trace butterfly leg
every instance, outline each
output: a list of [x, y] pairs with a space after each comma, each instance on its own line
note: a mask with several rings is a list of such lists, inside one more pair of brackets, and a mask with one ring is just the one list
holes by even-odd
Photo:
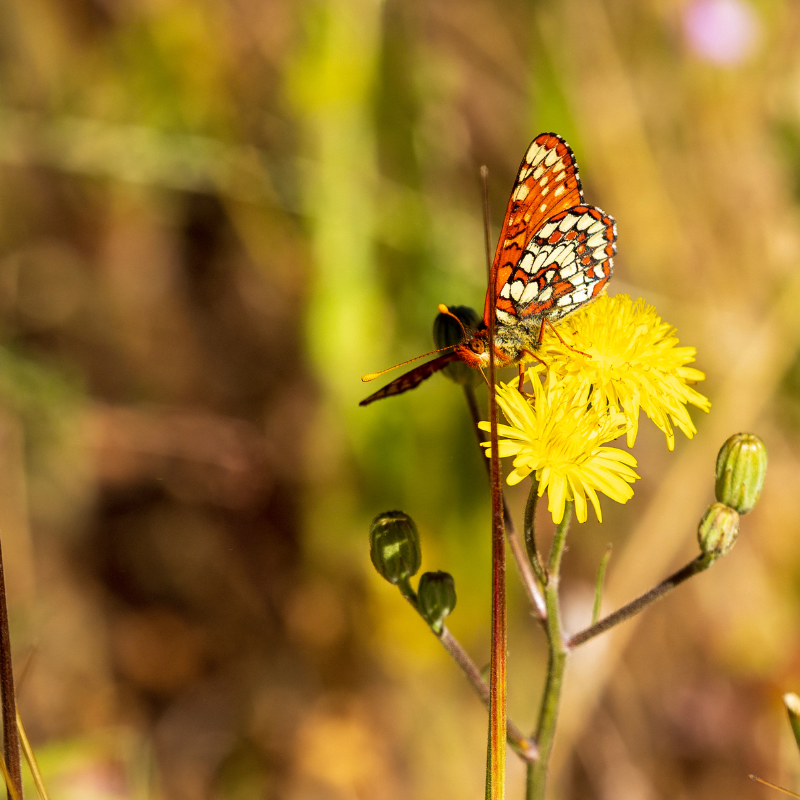
[[566, 343], [560, 335], [551, 321], [545, 319], [540, 329], [539, 340], [540, 344], [543, 337], [544, 325], [547, 324], [559, 340], [565, 347], [573, 352], [586, 356], [587, 358], [591, 358], [591, 355], [575, 348]]
[[[522, 390], [525, 378], [525, 363], [518, 363], [519, 375], [519, 381], [517, 389], [522, 396], [527, 399], [532, 399], [534, 396]], [[532, 351], [525, 349], [521, 349], [520, 356], [526, 355], [537, 361], [546, 367], [546, 363]]]

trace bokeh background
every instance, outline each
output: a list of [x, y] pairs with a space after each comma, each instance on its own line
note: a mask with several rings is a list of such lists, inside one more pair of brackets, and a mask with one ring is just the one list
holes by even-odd
[[[375, 513], [399, 507], [416, 517], [423, 537], [424, 567], [453, 573], [460, 598], [450, 626], [479, 664], [488, 658], [489, 494], [462, 395], [440, 375], [411, 394], [360, 410], [361, 376], [427, 350], [437, 302], [482, 306], [485, 286], [478, 166], [488, 164], [495, 232], [521, 155], [537, 132], [561, 132], [577, 153], [587, 198], [617, 217], [620, 253], [610, 291], [644, 297], [696, 348], [713, 412], [694, 415], [700, 433], [669, 453], [661, 432], [644, 423], [635, 449], [642, 478], [626, 507], [604, 501], [605, 522], [574, 527], [565, 567], [565, 615], [572, 631], [587, 623], [595, 571], [609, 541], [613, 544], [604, 609], [626, 602], [694, 556], [696, 522], [713, 496], [713, 457], [728, 434], [751, 429], [767, 441], [771, 462], [765, 493], [729, 557], [642, 615], [579, 653], [569, 671], [551, 787], [554, 799], [761, 798], [769, 792], [747, 780], [750, 771], [798, 790], [800, 765], [779, 698], [800, 684], [800, 6], [790, 0], [439, 0], [7, 0], [0, 10], [0, 517], [20, 705], [53, 798], [114, 798], [335, 800], [482, 797], [486, 723], [483, 709], [430, 633], [368, 563], [367, 528]], [[525, 730], [533, 725], [543, 677], [544, 645], [510, 567], [510, 713]], [[509, 755], [509, 797], [522, 797], [522, 767]], [[516, 514], [525, 499], [510, 492]]]

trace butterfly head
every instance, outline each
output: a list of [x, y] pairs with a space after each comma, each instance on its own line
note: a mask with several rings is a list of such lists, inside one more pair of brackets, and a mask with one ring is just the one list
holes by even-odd
[[438, 345], [452, 345], [454, 356], [469, 367], [477, 369], [488, 366], [488, 332], [484, 323], [472, 309], [464, 306], [455, 306], [449, 307], [439, 304], [439, 314], [434, 323], [434, 337]]
[[472, 368], [477, 368], [488, 367], [489, 360], [488, 339], [487, 331], [485, 328], [474, 331], [457, 346], [454, 352], [458, 358]]

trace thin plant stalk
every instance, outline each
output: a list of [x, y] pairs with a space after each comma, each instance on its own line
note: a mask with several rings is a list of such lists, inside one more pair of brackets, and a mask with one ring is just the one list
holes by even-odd
[[547, 612], [546, 628], [549, 650], [547, 675], [535, 739], [539, 748], [539, 760], [528, 765], [526, 800], [544, 800], [548, 767], [554, 739], [560, 699], [568, 653], [568, 648], [565, 642], [561, 623], [559, 597], [560, 568], [573, 508], [571, 500], [565, 508], [564, 516], [556, 529], [547, 565], [547, 578], [544, 589]]
[[791, 797], [800, 798], [800, 794], [794, 792], [786, 789], [768, 781], [757, 776], [751, 774], [749, 777], [756, 782], [760, 783], [770, 788], [774, 789], [783, 793]]
[[[442, 626], [441, 634], [436, 634], [445, 648], [459, 665], [472, 686], [480, 696], [487, 708], [490, 703], [490, 688], [483, 680], [478, 669], [446, 626]], [[538, 749], [532, 741], [524, 736], [517, 726], [508, 718], [507, 723], [507, 741], [523, 760], [530, 762], [536, 759], [538, 755]]]
[[[489, 322], [489, 413], [491, 445], [492, 555], [492, 622], [489, 735], [486, 796], [488, 800], [505, 800], [507, 704], [507, 678], [506, 669], [507, 635], [505, 579], [505, 537], [503, 513], [503, 503], [497, 426], [496, 371], [494, 346], [495, 338], [495, 315], [491, 314]], [[485, 166], [481, 168], [483, 191], [487, 267], [491, 269], [488, 197], [488, 170]]]
[[600, 614], [602, 602], [602, 594], [604, 583], [605, 574], [612, 550], [612, 545], [609, 544], [602, 558], [599, 566], [596, 580], [595, 593], [591, 624], [594, 625], [598, 621]]
[[21, 799], [23, 795], [22, 786], [19, 739], [17, 730], [15, 692], [12, 663], [8, 613], [6, 598], [1, 546], [0, 549], [0, 691], [2, 695], [2, 713], [4, 748], [4, 759], [8, 774], [6, 781], [8, 797], [13, 798], [12, 787], [16, 790], [17, 797]]
[[636, 615], [649, 605], [662, 597], [668, 592], [683, 582], [705, 570], [716, 560], [715, 556], [710, 554], [701, 554], [697, 558], [644, 594], [616, 611], [569, 638], [566, 644], [568, 648], [572, 649], [588, 641], [605, 632], [616, 625]]
[[7, 788], [7, 792], [9, 800], [22, 800], [21, 795], [16, 786], [12, 781], [8, 770], [4, 760], [0, 759], [0, 770], [2, 773], [3, 779]]
[[[422, 615], [417, 595], [412, 588], [409, 580], [405, 579], [397, 585], [403, 596], [420, 615], [462, 671], [470, 684], [476, 692], [488, 710], [490, 707], [491, 693], [489, 685], [484, 681], [480, 670], [460, 643], [444, 624], [440, 631], [436, 631]], [[525, 761], [530, 762], [538, 758], [538, 749], [535, 742], [525, 736], [512, 720], [507, 719], [506, 729], [507, 733], [507, 741], [515, 751]]]
[[800, 748], [800, 698], [794, 693], [786, 693], [783, 697], [784, 704], [787, 712], [791, 728], [798, 748]]
[[[503, 514], [506, 538], [513, 557], [518, 567], [525, 591], [534, 610], [539, 620], [543, 621], [546, 615], [545, 602], [540, 588], [540, 584], [527, 558], [509, 510], [508, 505], [503, 494]], [[474, 389], [469, 386], [465, 386], [464, 391], [473, 424], [479, 443], [486, 441], [483, 433], [478, 427], [478, 423], [481, 419], [476, 396]], [[490, 465], [489, 460], [485, 458], [483, 448], [481, 448], [481, 456], [491, 479]]]
[[18, 710], [16, 713], [17, 726], [24, 755], [32, 776], [36, 790], [40, 800], [49, 800], [42, 776], [32, 748], [24, 728], [23, 722]]
[[539, 485], [534, 474], [531, 478], [531, 485], [525, 510], [524, 523], [524, 533], [525, 543], [530, 563], [540, 583], [544, 584], [546, 579], [545, 573], [538, 550], [536, 543], [535, 530], [535, 518], [539, 495], [538, 492]]

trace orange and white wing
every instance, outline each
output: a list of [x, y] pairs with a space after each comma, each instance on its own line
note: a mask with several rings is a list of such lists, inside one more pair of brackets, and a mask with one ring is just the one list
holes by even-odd
[[568, 144], [556, 133], [542, 133], [531, 143], [522, 162], [512, 191], [492, 267], [484, 310], [484, 321], [487, 327], [496, 308], [509, 314], [516, 312], [508, 298], [501, 297], [501, 293], [531, 239], [547, 220], [559, 213], [582, 203], [583, 195], [574, 155]]
[[522, 257], [509, 274], [508, 280], [501, 288], [496, 312], [498, 321], [505, 324], [513, 324], [515, 320], [533, 317], [546, 318], [552, 322], [562, 318], [598, 296], [605, 286], [613, 270], [613, 258], [616, 253], [616, 225], [614, 219], [596, 207], [581, 205], [573, 207], [550, 218], [533, 237], [524, 250]]

